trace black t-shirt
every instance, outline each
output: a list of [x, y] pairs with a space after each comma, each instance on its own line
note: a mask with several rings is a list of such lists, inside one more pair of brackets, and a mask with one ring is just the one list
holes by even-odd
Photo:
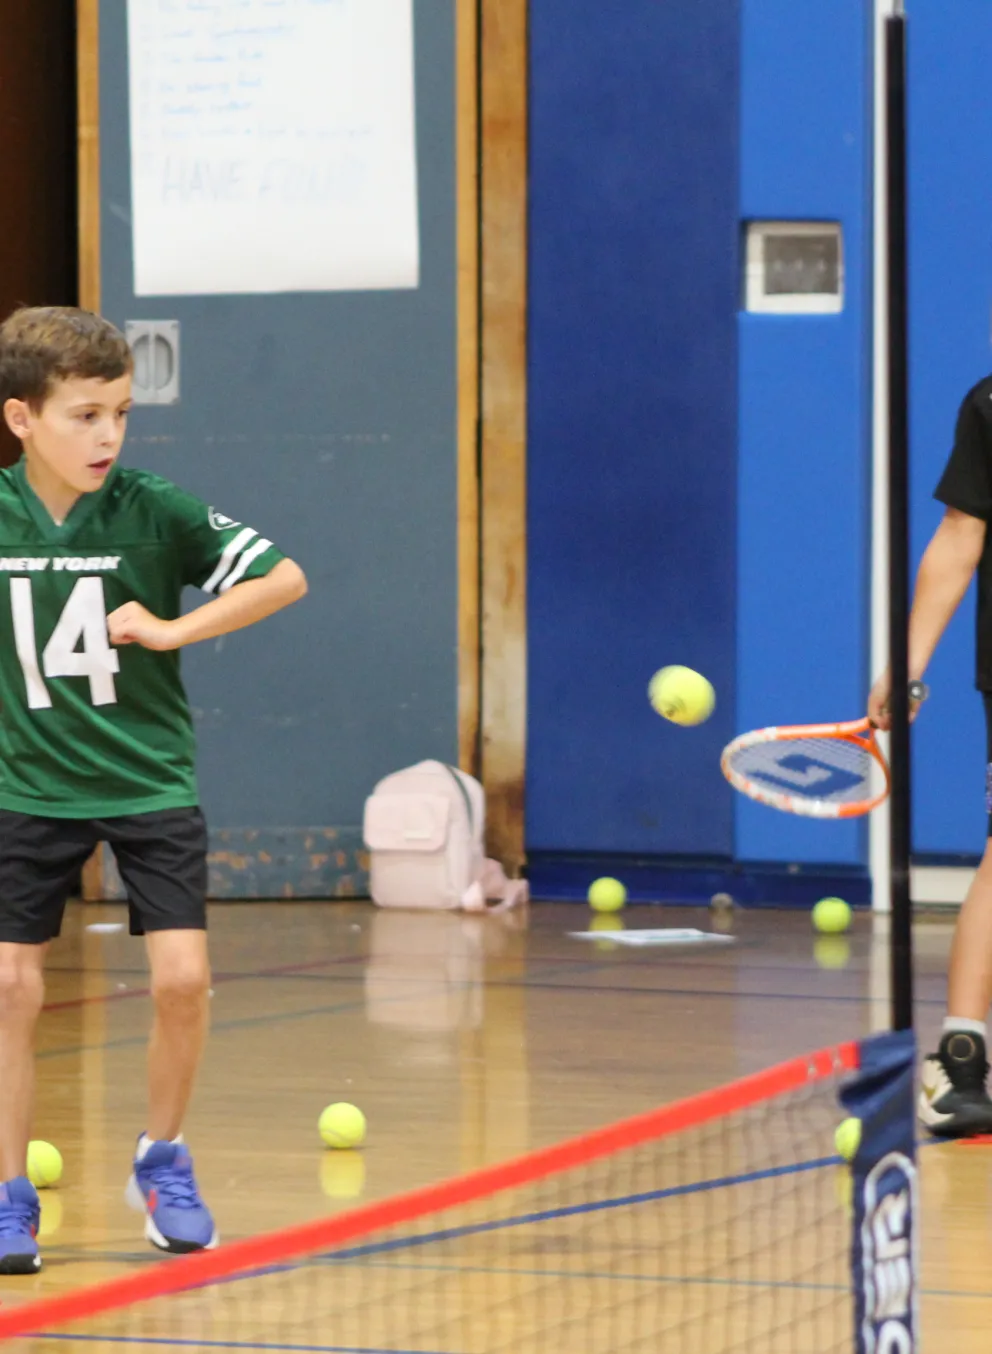
[[[965, 397], [959, 412], [953, 449], [934, 495], [937, 500], [976, 518], [992, 523], [992, 375], [977, 384]], [[992, 692], [992, 529], [986, 535], [983, 551], [977, 570], [978, 598], [976, 640], [976, 685], [982, 692]]]

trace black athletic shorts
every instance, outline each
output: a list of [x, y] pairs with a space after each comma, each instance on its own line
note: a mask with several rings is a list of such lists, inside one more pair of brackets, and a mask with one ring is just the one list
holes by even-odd
[[112, 847], [128, 898], [131, 935], [168, 930], [206, 929], [207, 835], [204, 816], [196, 806], [94, 820], [38, 817], [0, 809], [0, 942], [41, 944], [59, 935], [65, 904], [77, 885], [82, 867], [100, 841]]

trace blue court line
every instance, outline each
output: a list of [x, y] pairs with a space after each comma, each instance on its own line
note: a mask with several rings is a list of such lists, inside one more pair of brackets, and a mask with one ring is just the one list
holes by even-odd
[[[337, 1014], [364, 1010], [367, 1004], [364, 998], [292, 1012], [281, 1012], [268, 1015], [246, 1017], [211, 1023], [211, 1033], [243, 1029], [330, 1014]], [[36, 1059], [50, 1059], [93, 1051], [114, 1050], [147, 1045], [148, 1036], [146, 1032], [138, 1035], [92, 1044], [81, 1044], [42, 1050], [36, 1054]], [[403, 995], [379, 1000], [397, 1004], [415, 1000], [408, 992]], [[486, 984], [486, 986], [504, 986], [524, 990], [542, 984], [507, 983], [503, 984]], [[362, 976], [349, 976], [339, 980], [351, 983], [363, 981]], [[565, 988], [560, 990], [598, 990], [595, 988]], [[545, 984], [550, 990], [557, 990], [555, 984]], [[614, 989], [601, 989], [608, 992]]]
[[[290, 1012], [283, 1012], [267, 1015], [246, 1017], [235, 1020], [216, 1022], [211, 1028], [215, 1032], [268, 1025], [329, 1014], [336, 1014], [364, 1010], [366, 1003], [364, 999]], [[44, 1050], [36, 1054], [38, 1061], [79, 1054], [84, 1052], [119, 1049], [147, 1045], [148, 1035], [147, 1031], [139, 1035], [87, 1045], [83, 1044]], [[394, 1001], [407, 1001], [412, 998], [405, 996]]]
[[[769, 991], [715, 990], [661, 987], [636, 987], [605, 984], [585, 984], [539, 980], [518, 982], [500, 979], [484, 979], [479, 982], [484, 989], [589, 993], [623, 996], [687, 996], [707, 998], [728, 998], [767, 1001], [790, 1001], [838, 1003], [845, 1004], [870, 1002], [875, 999], [868, 993], [843, 995], [832, 993], [815, 994]], [[320, 982], [351, 983], [365, 980], [362, 975], [324, 975], [307, 973], [290, 975], [293, 982]], [[920, 1007], [946, 1005], [946, 996], [928, 998], [917, 996], [913, 1005]], [[437, 987], [437, 979], [422, 979], [412, 976], [403, 980], [409, 986]], [[555, 978], [566, 975], [572, 969], [572, 965], [563, 965], [552, 972]], [[591, 967], [606, 967], [605, 964], [576, 964], [573, 970], [581, 972]], [[469, 980], [457, 984], [458, 991], [469, 988], [473, 985]], [[808, 970], [797, 968], [795, 973], [808, 975]]]
[[[567, 956], [542, 956], [531, 961], [534, 967], [550, 966], [553, 974], [575, 971], [591, 971], [615, 968], [618, 956], [624, 960], [626, 970], [656, 971], [656, 966], [632, 951], [620, 952], [620, 946], [610, 959], [589, 958], [582, 960]], [[221, 974], [226, 984], [233, 981], [273, 979], [295, 982], [346, 981], [350, 976], [336, 973], [290, 972], [273, 974], [264, 970], [225, 971]], [[744, 971], [747, 975], [756, 976], [766, 973], [807, 976], [815, 970], [812, 964], [749, 964]], [[101, 966], [99, 972], [109, 977], [131, 976], [149, 979], [148, 967]], [[85, 965], [60, 965], [52, 963], [46, 965], [46, 974], [78, 975], [97, 971]], [[701, 961], [691, 961], [680, 955], [677, 962], [679, 970], [713, 970], [714, 964]], [[353, 964], [370, 961], [371, 955], [351, 955], [325, 961], [329, 969], [336, 965]], [[761, 945], [744, 945], [734, 948], [733, 953], [755, 952]], [[844, 970], [851, 975], [867, 974], [867, 968], [851, 965]], [[921, 982], [930, 981], [943, 987], [944, 979], [935, 975], [923, 975]], [[496, 981], [512, 986], [529, 986], [525, 979], [516, 985], [497, 979], [484, 981], [489, 985]], [[720, 971], [731, 971], [729, 965]], [[610, 933], [603, 933], [607, 940]], [[926, 999], [926, 1004], [935, 999]]]
[[[524, 983], [525, 990], [544, 990], [583, 993], [608, 993], [614, 996], [682, 997], [745, 1000], [750, 1001], [795, 1001], [809, 1003], [867, 1004], [873, 1000], [870, 994], [844, 995], [807, 993], [751, 992], [734, 989], [720, 990], [695, 989], [690, 987], [672, 988], [616, 986], [593, 984], [563, 984], [544, 982]], [[946, 1005], [946, 998], [914, 998], [914, 1006]], [[515, 985], [497, 981], [484, 984], [488, 988], [497, 988]]]
[[[689, 988], [675, 989], [635, 989], [593, 985], [538, 983], [511, 984], [495, 982], [485, 984], [486, 989], [503, 988], [551, 991], [652, 997], [707, 998], [741, 1001], [788, 1001], [864, 1004], [872, 999], [867, 995], [851, 996], [761, 993], [743, 993], [736, 991], [702, 991]], [[293, 1012], [284, 1012], [216, 1022], [211, 1027], [211, 1034], [310, 1018], [316, 1016], [365, 1010], [366, 1002], [362, 999]], [[148, 1037], [146, 1032], [139, 1035], [92, 1044], [81, 1044], [42, 1050], [36, 1054], [36, 1059], [43, 1060], [76, 1055], [86, 1052], [145, 1046]], [[943, 999], [918, 999], [916, 1006], [945, 1005]], [[401, 1004], [415, 999], [408, 994], [387, 1000]]]
[[[850, 1285], [798, 1280], [750, 1279], [715, 1276], [657, 1275], [639, 1275], [598, 1271], [577, 1271], [488, 1266], [472, 1266], [436, 1264], [396, 1263], [390, 1260], [368, 1262], [367, 1267], [401, 1271], [474, 1274], [517, 1275], [525, 1277], [571, 1278], [596, 1281], [604, 1280], [634, 1283], [652, 1283], [688, 1286], [704, 1286], [851, 1293]], [[992, 1289], [981, 1291], [919, 1288], [920, 1296], [992, 1300]], [[256, 1271], [254, 1275], [263, 1277], [268, 1271]], [[326, 1260], [318, 1259], [311, 1263], [324, 1264]]]
[[535, 1212], [487, 1222], [445, 1229], [421, 1235], [397, 1238], [388, 1241], [327, 1253], [318, 1259], [337, 1262], [491, 1232], [517, 1226], [522, 1226], [679, 1197], [816, 1170], [828, 1165], [841, 1164], [839, 1156], [830, 1156], [728, 1177], [720, 1177], [667, 1188]]
[[[397, 1238], [378, 1243], [320, 1254], [303, 1261], [255, 1268], [203, 1286], [219, 1286], [274, 1274], [288, 1273], [317, 1264], [333, 1265], [457, 1238], [563, 1218], [715, 1190], [842, 1164], [841, 1157], [834, 1155], [728, 1177], [718, 1177], [657, 1190], [513, 1216], [488, 1222]], [[119, 1257], [99, 1251], [83, 1253], [86, 1259], [114, 1259]], [[124, 1260], [134, 1258], [125, 1254]]]

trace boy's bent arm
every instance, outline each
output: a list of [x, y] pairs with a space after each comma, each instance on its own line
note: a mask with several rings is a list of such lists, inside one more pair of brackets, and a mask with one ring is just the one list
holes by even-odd
[[293, 560], [283, 559], [264, 577], [237, 584], [223, 595], [174, 620], [163, 620], [155, 616], [139, 603], [130, 601], [108, 616], [108, 631], [111, 642], [118, 645], [136, 643], [150, 649], [166, 650], [221, 636], [249, 626], [271, 615], [303, 597], [308, 589], [304, 573]]
[[[909, 627], [909, 674], [911, 679], [922, 678], [938, 642], [966, 591], [984, 548], [987, 525], [984, 520], [949, 507], [925, 552], [918, 571]], [[890, 720], [886, 707], [890, 691], [890, 679], [887, 671], [876, 682], [869, 699], [868, 714], [881, 729], [889, 728]]]

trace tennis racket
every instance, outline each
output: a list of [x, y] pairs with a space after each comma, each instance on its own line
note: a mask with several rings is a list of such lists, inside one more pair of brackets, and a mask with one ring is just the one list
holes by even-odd
[[869, 813], [887, 798], [890, 788], [890, 772], [869, 718], [844, 723], [771, 727], [740, 735], [725, 748], [721, 757], [721, 769], [732, 786], [752, 799], [782, 811], [815, 818], [834, 819], [852, 818]]

